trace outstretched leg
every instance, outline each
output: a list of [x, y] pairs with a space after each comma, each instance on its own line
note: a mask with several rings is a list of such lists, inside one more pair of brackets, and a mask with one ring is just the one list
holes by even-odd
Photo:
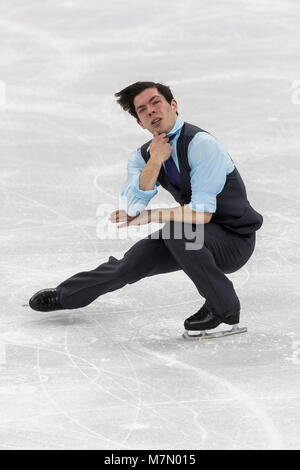
[[143, 278], [159, 274], [171, 272], [181, 269], [164, 243], [160, 236], [161, 230], [155, 233], [157, 234], [156, 239], [151, 238], [152, 234], [146, 238], [138, 241], [125, 253], [123, 258], [119, 260], [112, 256], [110, 256], [108, 261], [102, 264], [93, 270], [81, 272], [74, 275], [57, 286], [56, 291], [57, 291], [59, 300], [63, 308], [70, 309], [78, 308], [88, 305], [98, 297], [104, 294], [121, 288], [127, 284], [132, 284]]

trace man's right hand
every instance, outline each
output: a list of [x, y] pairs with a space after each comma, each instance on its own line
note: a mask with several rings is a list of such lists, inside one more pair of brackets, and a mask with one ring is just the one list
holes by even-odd
[[159, 134], [157, 131], [154, 135], [154, 138], [150, 145], [150, 158], [155, 161], [161, 164], [161, 165], [167, 160], [168, 160], [172, 153], [173, 148], [168, 142], [169, 138], [167, 137], [166, 133]]

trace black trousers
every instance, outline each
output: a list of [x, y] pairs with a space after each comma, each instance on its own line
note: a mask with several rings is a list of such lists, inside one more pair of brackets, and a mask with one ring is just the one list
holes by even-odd
[[[128, 284], [132, 284], [146, 277], [182, 270], [188, 275], [195, 285], [198, 291], [206, 300], [205, 305], [211, 309], [216, 315], [221, 315], [240, 304], [232, 283], [226, 275], [240, 269], [250, 259], [255, 247], [255, 232], [249, 235], [240, 235], [225, 229], [221, 226], [213, 223], [203, 224], [204, 241], [201, 247], [193, 250], [186, 249], [186, 243], [192, 241], [183, 234], [181, 238], [177, 238], [180, 231], [174, 231], [181, 223], [170, 222], [158, 231], [137, 242], [124, 254], [123, 258], [119, 260], [112, 256], [104, 263], [92, 270], [78, 273], [56, 286], [61, 304], [68, 309], [72, 309], [86, 306], [105, 293], [119, 289]], [[196, 226], [189, 225], [195, 229]]]

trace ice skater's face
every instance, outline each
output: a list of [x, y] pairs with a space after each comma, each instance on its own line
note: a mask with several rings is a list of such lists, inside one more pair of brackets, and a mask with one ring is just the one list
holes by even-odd
[[147, 130], [154, 135], [155, 132], [162, 133], [169, 133], [174, 126], [177, 118], [177, 102], [173, 98], [170, 105], [162, 94], [160, 94], [156, 88], [149, 88], [134, 97], [134, 105], [138, 118], [137, 122], [142, 128]]

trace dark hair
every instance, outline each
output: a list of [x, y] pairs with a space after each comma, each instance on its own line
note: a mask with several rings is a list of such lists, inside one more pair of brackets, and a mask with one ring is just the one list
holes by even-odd
[[151, 88], [157, 88], [158, 92], [165, 97], [166, 100], [170, 105], [173, 98], [174, 98], [172, 93], [169, 87], [160, 83], [140, 81], [128, 86], [119, 92], [115, 93], [114, 96], [118, 98], [117, 101], [124, 110], [129, 112], [131, 115], [137, 119], [139, 119], [135, 109], [133, 101], [136, 96], [146, 89]]

